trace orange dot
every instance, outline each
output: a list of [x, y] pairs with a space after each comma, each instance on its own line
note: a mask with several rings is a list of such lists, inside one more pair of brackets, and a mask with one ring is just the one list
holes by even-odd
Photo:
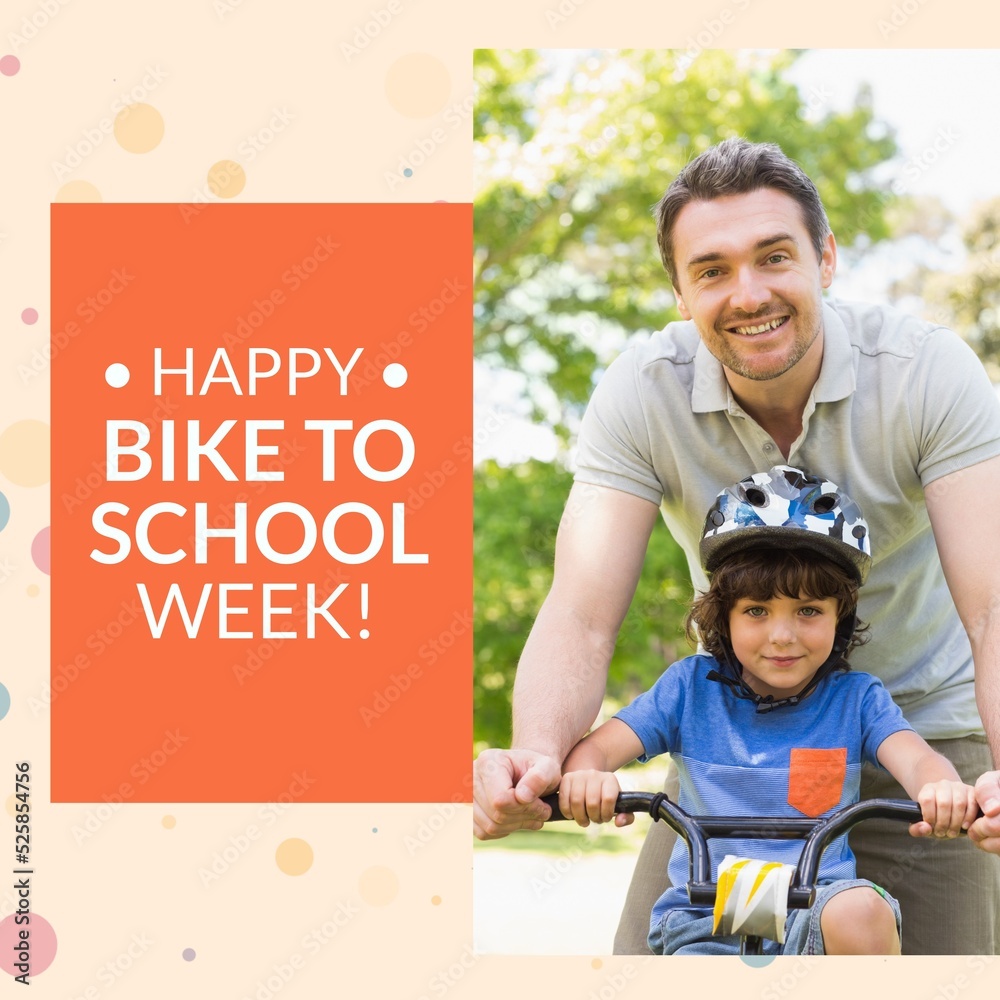
[[602, 968], [603, 964], [602, 960], [598, 958], [594, 958], [591, 963], [593, 969], [598, 970]]
[[441, 896], [436, 895], [431, 898], [432, 905], [437, 906], [441, 904], [442, 900]]
[[173, 829], [176, 825], [176, 820], [174, 816], [170, 815], [165, 815], [161, 821], [163, 827], [167, 829]]

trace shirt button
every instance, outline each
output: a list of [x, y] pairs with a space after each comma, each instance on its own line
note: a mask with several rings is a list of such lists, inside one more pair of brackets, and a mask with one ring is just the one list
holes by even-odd
[[770, 443], [764, 443], [764, 451], [769, 453], [774, 451], [774, 445]]

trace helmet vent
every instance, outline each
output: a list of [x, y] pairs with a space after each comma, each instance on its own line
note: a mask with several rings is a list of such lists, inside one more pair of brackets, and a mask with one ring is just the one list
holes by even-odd
[[767, 506], [768, 502], [768, 496], [764, 491], [756, 487], [749, 487], [744, 490], [744, 495], [747, 503], [755, 507], [761, 508]]
[[839, 499], [838, 495], [834, 494], [824, 494], [816, 499], [812, 505], [814, 512], [818, 514], [826, 514], [833, 510], [838, 505]]

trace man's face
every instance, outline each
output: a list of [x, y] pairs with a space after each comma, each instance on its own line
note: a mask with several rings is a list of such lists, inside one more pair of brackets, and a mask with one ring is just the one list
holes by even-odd
[[800, 206], [793, 198], [775, 189], [764, 188], [750, 193], [688, 203], [679, 213], [673, 233], [679, 311], [684, 319], [693, 320], [707, 348], [728, 370], [753, 381], [776, 379], [800, 360], [822, 331], [821, 290], [831, 284], [836, 264], [836, 246], [832, 236], [828, 236], [819, 261], [804, 223]]

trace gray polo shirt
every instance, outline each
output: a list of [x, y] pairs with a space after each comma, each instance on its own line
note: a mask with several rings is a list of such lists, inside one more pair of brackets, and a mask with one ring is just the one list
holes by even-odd
[[[821, 371], [805, 408], [802, 432], [791, 448], [787, 463], [818, 473], [842, 486], [860, 505], [871, 528], [873, 568], [861, 595], [859, 615], [871, 625], [870, 642], [852, 653], [851, 664], [881, 678], [913, 727], [926, 738], [948, 738], [983, 732], [974, 699], [971, 649], [945, 583], [922, 493], [938, 478], [1000, 454], [1000, 404], [979, 360], [958, 335], [888, 308], [826, 300], [823, 305], [824, 349]], [[584, 417], [577, 453], [576, 481], [616, 488], [659, 504], [670, 532], [685, 551], [696, 589], [708, 584], [698, 559], [698, 545], [706, 513], [720, 489], [747, 475], [785, 461], [774, 441], [734, 400], [721, 365], [703, 345], [692, 322], [674, 323], [616, 359], [599, 381]], [[975, 511], [969, 511], [968, 530], [976, 531]]]

